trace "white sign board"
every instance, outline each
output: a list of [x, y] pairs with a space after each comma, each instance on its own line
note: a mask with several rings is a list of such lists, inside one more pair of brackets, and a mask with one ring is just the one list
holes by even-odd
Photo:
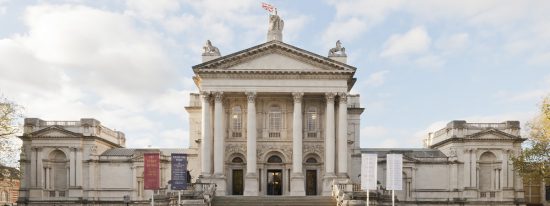
[[377, 184], [377, 154], [362, 154], [361, 171], [361, 188], [364, 190], [376, 190]]
[[402, 154], [387, 154], [386, 159], [386, 189], [391, 190], [402, 190]]

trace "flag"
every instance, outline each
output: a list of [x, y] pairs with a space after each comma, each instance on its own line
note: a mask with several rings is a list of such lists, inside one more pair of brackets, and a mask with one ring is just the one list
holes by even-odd
[[272, 12], [277, 9], [273, 6], [269, 4], [262, 2], [261, 4], [264, 9], [270, 12]]

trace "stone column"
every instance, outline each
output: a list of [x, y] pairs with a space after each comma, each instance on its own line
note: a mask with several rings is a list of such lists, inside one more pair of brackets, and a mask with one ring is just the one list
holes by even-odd
[[223, 107], [222, 101], [223, 97], [223, 92], [215, 92], [214, 95], [215, 99], [214, 124], [214, 175], [218, 176], [222, 176], [224, 167], [223, 158], [224, 153], [223, 142], [224, 142], [223, 133], [222, 117]]
[[302, 127], [302, 101], [303, 93], [297, 92], [292, 93], [294, 101], [293, 122], [293, 146], [292, 165], [291, 186], [291, 190], [290, 194], [293, 196], [305, 196], [305, 189], [304, 178], [302, 170], [302, 136], [303, 132]]
[[258, 196], [258, 176], [256, 172], [257, 170], [257, 158], [256, 154], [257, 142], [256, 115], [255, 103], [256, 93], [254, 92], [247, 92], [246, 94], [248, 102], [247, 109], [247, 131], [246, 135], [247, 139], [247, 150], [246, 148], [247, 156], [246, 164], [247, 166], [247, 171], [245, 179], [245, 187], [244, 196]]
[[324, 196], [331, 195], [332, 191], [332, 182], [335, 177], [334, 165], [335, 159], [335, 130], [334, 103], [335, 93], [325, 93], [326, 101], [326, 114], [325, 137], [325, 177], [323, 177], [323, 189], [322, 193]]
[[214, 110], [214, 166], [213, 183], [217, 184], [216, 191], [216, 196], [226, 196], [226, 181], [224, 173], [224, 153], [225, 151], [224, 146], [224, 142], [223, 127], [224, 129], [223, 120], [223, 102], [222, 104], [223, 96], [223, 92], [216, 92], [213, 94], [215, 99]]
[[477, 154], [476, 149], [472, 149], [471, 158], [472, 165], [471, 166], [471, 171], [472, 173], [470, 177], [472, 178], [471, 187], [478, 187], [478, 174], [477, 169], [478, 171], [477, 162]]
[[501, 155], [502, 163], [501, 161], [500, 180], [500, 189], [507, 187], [507, 170], [508, 162], [507, 151], [505, 150], [501, 150]]
[[338, 123], [338, 138], [337, 142], [338, 148], [338, 176], [343, 177], [348, 177], [347, 166], [348, 147], [347, 146], [347, 126], [348, 128], [347, 119], [347, 93], [339, 93], [339, 110], [338, 114], [339, 118]]
[[211, 114], [210, 107], [210, 92], [201, 92], [202, 109], [201, 132], [201, 174], [203, 177], [207, 177], [211, 176], [212, 168], [211, 158], [212, 156], [212, 141], [210, 121]]

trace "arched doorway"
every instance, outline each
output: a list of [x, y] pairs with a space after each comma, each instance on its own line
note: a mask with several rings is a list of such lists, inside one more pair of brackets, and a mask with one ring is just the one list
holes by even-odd
[[244, 157], [240, 154], [236, 155], [233, 155], [229, 164], [230, 180], [231, 180], [229, 190], [230, 188], [229, 194], [234, 195], [243, 195], [244, 189], [244, 176], [245, 172], [244, 170], [245, 166], [245, 162]]
[[282, 167], [275, 168], [279, 165], [283, 165], [283, 161], [281, 157], [277, 155], [271, 155], [267, 160], [267, 165], [271, 166], [272, 167], [268, 167], [267, 171], [266, 180], [267, 185], [266, 194], [269, 195], [283, 195], [283, 172]]
[[318, 191], [320, 190], [319, 186], [320, 186], [318, 183], [321, 175], [319, 173], [321, 170], [321, 164], [319, 156], [315, 154], [309, 154], [304, 157], [305, 182], [306, 186], [305, 184], [306, 195], [312, 196], [314, 195], [318, 195]]

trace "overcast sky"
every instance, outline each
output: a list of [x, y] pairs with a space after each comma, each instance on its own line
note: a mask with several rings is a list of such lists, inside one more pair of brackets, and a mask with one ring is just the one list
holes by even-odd
[[[353, 92], [361, 94], [362, 106], [366, 108], [362, 116], [361, 147], [422, 147], [421, 139], [431, 130], [437, 130], [453, 119], [460, 119], [472, 122], [499, 122], [507, 120], [519, 120], [523, 123], [535, 115], [540, 99], [550, 91], [550, 1], [504, 1], [500, 0], [446, 1], [436, 0], [414, 1], [379, 0], [367, 1], [293, 1], [271, 0], [285, 21], [284, 42], [323, 55], [340, 39], [348, 54], [348, 63], [358, 68], [356, 74], [357, 80]], [[41, 118], [45, 120], [78, 120], [83, 117], [94, 117], [106, 126], [126, 133], [128, 147], [188, 147], [188, 117], [184, 109], [188, 102], [188, 93], [197, 91], [192, 78], [191, 66], [200, 63], [201, 47], [208, 38], [226, 55], [265, 42], [268, 17], [257, 0], [215, 1], [136, 0], [122, 1], [45, 0], [33, 1], [0, 0], [0, 93], [25, 107], [25, 116]]]

